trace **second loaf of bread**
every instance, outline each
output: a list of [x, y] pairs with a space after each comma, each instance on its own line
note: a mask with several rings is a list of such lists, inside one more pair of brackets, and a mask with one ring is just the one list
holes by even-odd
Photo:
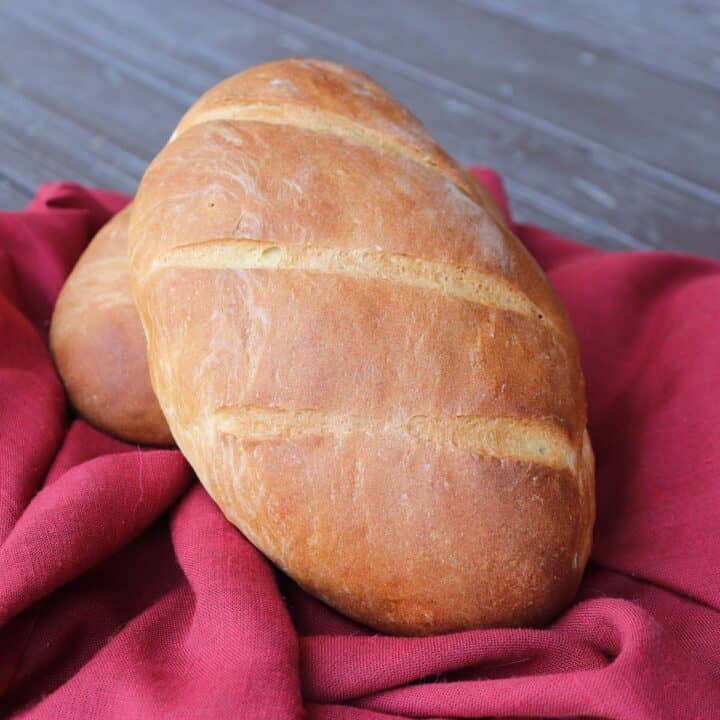
[[572, 600], [588, 557], [594, 513], [593, 458], [587, 433], [583, 381], [576, 342], [566, 315], [537, 265], [505, 226], [490, 202], [401, 105], [362, 73], [326, 62], [293, 60], [263, 65], [219, 84], [199, 100], [144, 175], [135, 203], [130, 232], [134, 293], [146, 333], [152, 384], [177, 442], [228, 519], [300, 585], [353, 618], [390, 633], [425, 634], [482, 626], [535, 624], [547, 621]]
[[99, 428], [124, 440], [148, 444], [172, 444], [172, 437], [152, 390], [147, 365], [144, 333], [132, 298], [127, 250], [130, 210], [129, 206], [111, 219], [95, 236], [67, 278], [54, 308], [49, 335], [51, 352], [72, 404], [80, 415]]

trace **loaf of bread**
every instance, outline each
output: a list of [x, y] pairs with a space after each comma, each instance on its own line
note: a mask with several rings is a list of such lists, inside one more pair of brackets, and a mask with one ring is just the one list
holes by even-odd
[[145, 444], [171, 444], [172, 436], [152, 390], [147, 365], [143, 329], [132, 298], [127, 250], [130, 207], [117, 215], [97, 233], [69, 276], [57, 300], [50, 327], [50, 345], [56, 366], [63, 380], [72, 404], [80, 415], [99, 428], [122, 439]]
[[295, 59], [262, 65], [223, 82], [198, 99], [144, 175], [135, 201], [129, 234], [134, 296], [145, 328], [152, 383], [176, 441], [223, 512], [256, 546], [308, 591], [353, 618], [383, 632], [429, 634], [479, 627], [545, 624], [572, 601], [589, 555], [594, 514], [594, 462], [586, 427], [586, 405], [578, 349], [569, 320], [538, 266], [506, 226], [488, 199], [407, 110], [363, 73], [327, 62]]

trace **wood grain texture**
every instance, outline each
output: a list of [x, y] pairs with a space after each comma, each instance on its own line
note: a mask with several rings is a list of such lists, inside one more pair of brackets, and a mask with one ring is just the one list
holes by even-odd
[[[335, 31], [342, 31], [372, 48], [388, 49], [392, 55], [413, 66], [449, 80], [480, 95], [499, 100], [526, 117], [528, 124], [549, 122], [569, 134], [604, 144], [613, 149], [700, 184], [720, 189], [720, 174], [715, 170], [720, 163], [720, 146], [704, 148], [717, 162], [698, 165], [694, 159], [720, 124], [720, 91], [681, 81], [630, 62], [601, 47], [594, 48], [594, 61], [586, 62], [587, 43], [565, 36], [560, 43], [552, 32], [539, 33], [524, 23], [492, 13], [482, 13], [469, 5], [451, 0], [440, 4], [431, 0], [368, 0], [362, 3], [343, 1], [324, 6], [312, 0], [266, 0], [267, 4], [279, 7]], [[438, 43], [438, 29], [448, 25], [453, 28], [453, 43]], [[384, 13], [385, 23], [376, 21]]]
[[[674, 3], [639, 0], [623, 3], [536, 2], [531, 13], [524, 3], [487, 0], [441, 3], [422, 2], [364, 3], [358, 11], [351, 2], [330, 3], [245, 0], [237, 3], [179, 1], [106, 3], [99, 0], [32, 0], [0, 8], [0, 41], [7, 50], [0, 61], [0, 151], [4, 175], [15, 185], [30, 189], [42, 181], [65, 178], [132, 192], [147, 162], [154, 156], [186, 107], [205, 89], [223, 77], [260, 62], [295, 54], [315, 55], [353, 64], [370, 73], [412, 109], [451, 153], [463, 162], [496, 166], [506, 178], [515, 215], [601, 247], [675, 249], [720, 257], [720, 147], [716, 141], [720, 106], [718, 83], [720, 21], [710, 2]], [[647, 23], [636, 22], [645, 12]]]
[[28, 203], [32, 196], [32, 191], [29, 189], [0, 174], [0, 208], [10, 210], [17, 210], [22, 208]]
[[[714, 0], [664, 0], [650, 3], [646, 0], [624, 0], [620, 2], [588, 2], [584, 0], [533, 0], [531, 13], [525, 0], [462, 0], [465, 4], [517, 19], [541, 32], [554, 35], [567, 34], [593, 46], [612, 49], [624, 56], [673, 75], [720, 87], [720, 5]], [[582, 59], [589, 64], [596, 59], [590, 49]]]

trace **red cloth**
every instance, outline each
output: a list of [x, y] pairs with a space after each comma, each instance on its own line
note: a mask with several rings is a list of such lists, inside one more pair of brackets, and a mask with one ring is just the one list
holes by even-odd
[[[404, 639], [374, 635], [309, 597], [274, 569], [220, 514], [177, 451], [139, 448], [111, 439], [69, 415], [45, 342], [52, 304], [67, 272], [95, 230], [127, 201], [124, 197], [65, 184], [44, 186], [26, 211], [0, 215], [0, 716], [52, 719], [79, 718], [295, 718], [362, 720], [404, 717], [596, 717], [625, 719], [720, 718], [720, 262], [672, 254], [608, 253], [583, 247], [533, 226], [515, 226], [518, 234], [542, 264], [569, 309], [580, 339], [589, 394], [591, 432], [598, 460], [598, 518], [592, 560], [577, 603], [548, 629], [476, 631], [428, 639]], [[478, 173], [508, 211], [499, 179], [488, 170]]]

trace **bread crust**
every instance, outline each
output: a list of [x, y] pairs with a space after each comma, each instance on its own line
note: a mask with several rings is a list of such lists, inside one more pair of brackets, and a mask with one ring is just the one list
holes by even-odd
[[187, 113], [167, 146], [152, 163], [141, 182], [130, 227], [133, 288], [146, 333], [151, 380], [177, 442], [226, 516], [261, 550], [306, 589], [353, 618], [380, 630], [402, 634], [429, 634], [481, 627], [546, 623], [571, 602], [588, 558], [594, 514], [594, 462], [587, 432], [584, 387], [577, 344], [566, 313], [534, 260], [507, 228], [495, 206], [431, 138], [416, 119], [365, 74], [322, 61], [290, 60], [266, 64], [230, 79], [209, 91]]
[[129, 205], [108, 222], [94, 237], [68, 277], [57, 300], [50, 326], [50, 349], [72, 404], [80, 415], [97, 427], [124, 440], [146, 444], [172, 445], [172, 436], [153, 392], [147, 366], [145, 340], [141, 323], [132, 298], [127, 250], [130, 209]]

